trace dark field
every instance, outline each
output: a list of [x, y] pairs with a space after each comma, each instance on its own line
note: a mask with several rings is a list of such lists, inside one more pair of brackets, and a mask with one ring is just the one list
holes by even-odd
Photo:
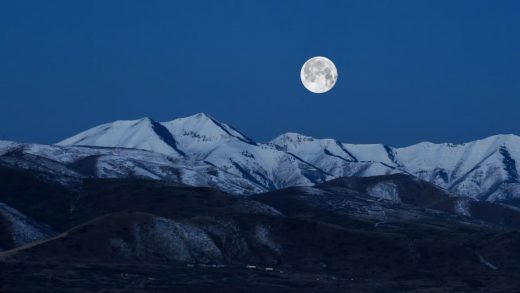
[[0, 263], [0, 291], [5, 292], [169, 292], [518, 292], [520, 281], [520, 275], [508, 276], [500, 273], [481, 275], [466, 275], [462, 274], [444, 278], [438, 278], [419, 272], [415, 275], [404, 275], [391, 279], [369, 278], [355, 275], [338, 277], [327, 272], [307, 273], [286, 269], [274, 268], [274, 272], [265, 272], [265, 268], [225, 267], [174, 266], [156, 265], [104, 264], [73, 264], [35, 263], [25, 262], [23, 263]]
[[[0, 218], [3, 229], [0, 238], [4, 251], [0, 253], [0, 292], [520, 292], [520, 234], [517, 230], [519, 213], [515, 208], [492, 204], [468, 206], [480, 212], [469, 218], [454, 212], [454, 199], [432, 185], [403, 175], [381, 176], [367, 179], [347, 178], [312, 187], [294, 187], [248, 197], [236, 197], [214, 189], [185, 186], [168, 182], [137, 179], [86, 179], [74, 190], [61, 188], [32, 174], [18, 170], [0, 169], [3, 173], [0, 186], [0, 201], [45, 224], [54, 231], [50, 236], [20, 245], [11, 214], [4, 210]], [[399, 185], [400, 202], [377, 199], [364, 193], [367, 186], [388, 181]], [[19, 215], [16, 225], [34, 223]], [[26, 228], [47, 230], [35, 224]]]

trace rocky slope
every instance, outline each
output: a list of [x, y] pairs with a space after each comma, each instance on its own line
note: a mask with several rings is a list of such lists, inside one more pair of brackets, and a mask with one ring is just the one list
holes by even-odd
[[[328, 288], [326, 292], [336, 292], [338, 280], [359, 291], [380, 283], [396, 291], [417, 289], [473, 291], [477, 289], [508, 291], [517, 285], [519, 255], [516, 248], [520, 244], [518, 234], [518, 211], [509, 209], [511, 223], [499, 217], [489, 219], [481, 216], [469, 205], [469, 214], [456, 209], [458, 198], [432, 184], [405, 175], [341, 178], [311, 187], [293, 187], [247, 197], [238, 197], [210, 188], [192, 187], [168, 181], [133, 178], [83, 178], [74, 190], [23, 169], [3, 167], [0, 179], [0, 201], [60, 233], [0, 253], [1, 288], [8, 291], [14, 288], [38, 289], [33, 281], [43, 275], [47, 281], [37, 286], [92, 291], [100, 286], [122, 290], [179, 290], [188, 283], [193, 291], [208, 289], [208, 284], [222, 286], [232, 292], [243, 290], [244, 285], [229, 280], [250, 279], [266, 292], [300, 291], [304, 288]], [[494, 214], [504, 215], [503, 211], [492, 210], [500, 205], [488, 203]], [[175, 272], [176, 277], [167, 277], [159, 271]]]

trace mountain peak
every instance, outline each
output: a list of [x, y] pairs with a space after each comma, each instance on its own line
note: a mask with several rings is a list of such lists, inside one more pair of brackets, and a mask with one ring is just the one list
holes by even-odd
[[135, 120], [120, 120], [98, 126], [87, 130], [60, 142], [56, 145], [65, 146], [77, 145], [88, 146], [113, 147], [133, 148], [153, 151], [176, 157], [185, 155], [177, 149], [175, 140], [171, 134], [164, 126], [148, 117]]
[[145, 116], [146, 117], [143, 117], [137, 120], [138, 122], [149, 123], [157, 123], [156, 121], [149, 117]]
[[163, 123], [166, 123], [178, 120], [183, 120], [196, 122], [203, 123], [212, 122], [210, 121], [217, 120], [208, 114], [203, 112], [200, 112], [189, 116], [177, 118], [173, 120], [165, 122]]
[[191, 137], [203, 142], [237, 139], [250, 144], [255, 144], [252, 140], [231, 126], [219, 121], [207, 114], [202, 112], [194, 115], [160, 123], [163, 125], [176, 137]]
[[280, 144], [291, 143], [297, 143], [305, 141], [313, 141], [316, 139], [315, 138], [301, 134], [293, 132], [288, 132], [283, 134], [282, 134], [270, 141], [270, 143], [276, 144], [276, 145]]
[[199, 119], [214, 119], [211, 115], [207, 115], [209, 114], [202, 112], [198, 112], [200, 113], [197, 113], [188, 117], [185, 118], [187, 118], [191, 117]]

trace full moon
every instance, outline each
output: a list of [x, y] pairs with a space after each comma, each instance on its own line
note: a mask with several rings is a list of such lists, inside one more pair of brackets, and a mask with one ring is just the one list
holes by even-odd
[[314, 93], [324, 93], [328, 91], [333, 88], [336, 82], [338, 74], [336, 67], [332, 61], [325, 57], [317, 56], [311, 58], [305, 62], [301, 69], [301, 80], [304, 86], [310, 91]]

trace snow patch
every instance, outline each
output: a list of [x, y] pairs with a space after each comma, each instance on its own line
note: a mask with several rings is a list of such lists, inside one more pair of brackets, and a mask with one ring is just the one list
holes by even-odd
[[257, 224], [255, 228], [255, 237], [259, 243], [260, 243], [268, 247], [275, 252], [279, 254], [281, 254], [282, 250], [282, 246], [273, 240], [271, 235], [269, 226], [264, 224]]
[[0, 156], [8, 152], [12, 149], [18, 146], [20, 144], [10, 141], [0, 140]]
[[208, 263], [222, 261], [222, 254], [220, 250], [204, 230], [189, 224], [176, 222], [165, 218], [158, 217], [154, 217], [150, 224], [136, 224], [134, 227], [134, 232], [136, 243], [136, 256], [143, 257], [158, 251], [167, 259], [182, 262]]
[[485, 259], [482, 255], [477, 252], [476, 253], [476, 254], [479, 259], [480, 263], [492, 270], [497, 270], [498, 268], [494, 265]]
[[401, 202], [399, 195], [398, 188], [396, 184], [392, 182], [380, 182], [367, 188], [367, 193], [371, 196], [382, 199], [388, 200], [394, 202]]
[[454, 212], [457, 214], [465, 216], [471, 217], [471, 215], [469, 207], [469, 200], [467, 199], [457, 198], [455, 203]]
[[17, 210], [3, 203], [0, 203], [0, 212], [3, 217], [7, 220], [10, 225], [11, 236], [16, 247], [32, 242], [48, 238], [56, 233], [53, 229], [46, 225], [28, 217]]

